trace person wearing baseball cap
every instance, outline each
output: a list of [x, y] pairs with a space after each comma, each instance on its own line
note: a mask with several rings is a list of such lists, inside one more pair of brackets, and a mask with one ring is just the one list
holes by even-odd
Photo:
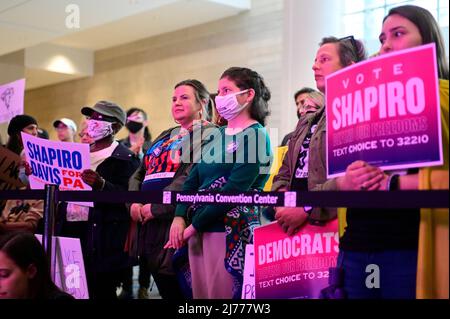
[[87, 133], [93, 142], [90, 144], [91, 162], [92, 170], [85, 170], [82, 174], [83, 181], [89, 185], [95, 190], [100, 190], [104, 187], [105, 181], [95, 170], [104, 161], [114, 153], [123, 153], [127, 156], [131, 157], [132, 153], [125, 148], [127, 152], [116, 152], [116, 149], [121, 149], [119, 142], [115, 140], [115, 136], [125, 124], [126, 118], [126, 113], [122, 108], [113, 102], [105, 101], [99, 101], [92, 107], [83, 107], [80, 112], [87, 117]]
[[70, 119], [66, 118], [62, 118], [55, 121], [54, 120], [53, 127], [56, 129], [57, 133], [58, 140], [62, 142], [74, 142], [75, 139], [75, 135], [77, 131], [77, 127], [74, 121]]
[[101, 118], [106, 118], [104, 119], [110, 121], [114, 119], [123, 126], [126, 124], [126, 114], [124, 110], [119, 106], [113, 102], [105, 101], [99, 101], [92, 107], [83, 107], [81, 111], [82, 114], [92, 118], [94, 112], [99, 114]]
[[39, 127], [38, 128], [38, 135], [36, 135], [40, 138], [49, 140], [47, 139], [49, 139], [49, 135], [47, 130], [43, 128]]
[[[85, 254], [91, 257], [85, 260], [85, 267], [89, 290], [89, 297], [93, 299], [117, 299], [116, 286], [120, 283], [122, 272], [133, 264], [124, 249], [130, 223], [130, 217], [125, 203], [119, 204], [111, 204], [95, 202], [92, 208], [71, 203], [61, 207], [60, 216], [61, 237], [69, 235], [70, 229], [79, 229], [70, 234], [70, 236], [80, 238], [81, 244], [85, 249]], [[126, 117], [125, 112], [121, 107], [114, 103], [106, 101], [99, 101], [94, 106], [82, 108], [81, 113], [87, 117], [87, 134], [91, 138], [90, 151], [90, 159], [91, 167], [81, 173], [81, 179], [95, 191], [119, 191], [128, 189], [128, 181], [139, 165], [139, 159], [126, 147], [115, 140], [114, 136], [125, 125]], [[78, 222], [79, 228], [74, 227], [74, 222]]]

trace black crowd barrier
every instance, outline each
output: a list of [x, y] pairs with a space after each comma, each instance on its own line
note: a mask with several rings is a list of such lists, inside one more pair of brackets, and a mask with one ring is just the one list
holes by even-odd
[[[449, 190], [425, 191], [394, 191], [390, 192], [380, 191], [369, 192], [365, 191], [328, 191], [306, 192], [212, 192], [175, 192], [153, 191], [61, 191], [55, 190], [58, 201], [117, 203], [143, 203], [166, 204], [195, 204], [222, 205], [226, 204], [247, 205], [277, 206], [300, 207], [306, 206], [323, 207], [347, 207], [370, 208], [449, 208]], [[46, 199], [46, 190], [28, 190], [12, 191], [0, 191], [0, 200], [9, 199]]]
[[42, 238], [42, 244], [46, 253], [47, 258], [50, 272], [52, 274], [52, 278], [54, 278], [55, 268], [55, 259], [56, 255], [54, 252], [55, 247], [53, 245], [53, 237], [55, 221], [55, 217], [57, 208], [58, 198], [58, 185], [46, 185], [45, 188], [44, 211], [44, 232]]
[[56, 185], [47, 185], [45, 190], [34, 190], [4, 191], [0, 192], [0, 200], [9, 199], [45, 199], [43, 244], [51, 265], [53, 264], [52, 241], [53, 236], [54, 220], [58, 202], [63, 201], [115, 203], [139, 203], [172, 204], [249, 205], [297, 207], [309, 206], [318, 207], [346, 207], [369, 208], [449, 208], [449, 190], [435, 191], [394, 191], [390, 192], [380, 191], [376, 192], [352, 191], [282, 192], [245, 192], [239, 193], [223, 192], [178, 192], [156, 191], [141, 191], [137, 192], [125, 191], [59, 191]]

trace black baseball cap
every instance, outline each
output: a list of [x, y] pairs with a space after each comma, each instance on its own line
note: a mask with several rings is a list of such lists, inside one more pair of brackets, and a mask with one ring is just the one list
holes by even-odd
[[124, 110], [119, 106], [116, 104], [112, 102], [106, 101], [99, 101], [92, 107], [83, 107], [81, 110], [82, 115], [91, 116], [93, 112], [96, 112], [105, 116], [111, 117], [116, 119], [117, 121], [123, 125], [125, 125], [126, 121], [126, 114]]

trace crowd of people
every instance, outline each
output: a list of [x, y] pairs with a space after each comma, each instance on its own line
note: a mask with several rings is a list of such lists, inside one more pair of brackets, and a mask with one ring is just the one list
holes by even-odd
[[[271, 94], [262, 76], [255, 71], [244, 67], [230, 67], [218, 79], [217, 93], [213, 94], [198, 80], [188, 79], [176, 84], [173, 89], [171, 114], [176, 126], [169, 128], [152, 140], [148, 127], [148, 117], [144, 110], [134, 107], [126, 111], [114, 102], [102, 101], [80, 110], [86, 118], [78, 131], [75, 122], [64, 117], [52, 123], [61, 142], [77, 141], [89, 144], [91, 167], [81, 174], [81, 179], [95, 190], [168, 191], [261, 191], [266, 187], [273, 158], [270, 138], [265, 128]], [[151, 276], [163, 299], [240, 299], [242, 289], [245, 246], [252, 243], [254, 229], [261, 224], [262, 207], [228, 205], [169, 205], [141, 203], [112, 204], [97, 202], [91, 207], [70, 203], [59, 203], [55, 235], [80, 239], [85, 266], [90, 299], [115, 299], [117, 287], [122, 286], [122, 298], [131, 298], [133, 266], [139, 265], [139, 298], [147, 298]], [[448, 83], [449, 77], [442, 36], [436, 21], [428, 11], [419, 7], [407, 5], [391, 9], [382, 22], [379, 55], [435, 42], [439, 81], [444, 165], [398, 172], [388, 172], [362, 161], [356, 161], [348, 166], [344, 176], [328, 180], [326, 169], [326, 76], [367, 59], [363, 43], [351, 37], [340, 39], [331, 36], [321, 39], [312, 68], [317, 90], [304, 87], [294, 95], [298, 120], [296, 128], [283, 139], [282, 146], [287, 147], [287, 152], [270, 185], [271, 191], [321, 191], [432, 190], [449, 188], [448, 163]], [[289, 236], [296, 234], [306, 223], [322, 225], [336, 218], [347, 225], [341, 237], [337, 265], [344, 273], [340, 287], [350, 299], [382, 299], [448, 298], [448, 209], [344, 209], [317, 207], [277, 207], [263, 211], [266, 217], [276, 221]], [[41, 232], [43, 200], [10, 200], [3, 204], [0, 220], [0, 298], [70, 298], [51, 282], [39, 242], [28, 234]], [[25, 188], [32, 172], [24, 157], [21, 132], [38, 136], [38, 123], [30, 115], [18, 115], [9, 122], [7, 148], [22, 158], [19, 176]], [[370, 289], [365, 285], [367, 264], [378, 264], [381, 271], [381, 289]], [[114, 137], [124, 126], [129, 130], [128, 137], [118, 142]]]

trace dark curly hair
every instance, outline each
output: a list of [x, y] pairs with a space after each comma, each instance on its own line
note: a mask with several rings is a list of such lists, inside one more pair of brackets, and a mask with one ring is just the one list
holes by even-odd
[[268, 102], [271, 97], [271, 93], [264, 81], [261, 75], [251, 69], [239, 67], [231, 67], [222, 74], [220, 78], [227, 78], [235, 83], [241, 90], [252, 89], [255, 91], [255, 97], [250, 107], [250, 116], [264, 126], [266, 125], [266, 119], [270, 114], [269, 106]]

